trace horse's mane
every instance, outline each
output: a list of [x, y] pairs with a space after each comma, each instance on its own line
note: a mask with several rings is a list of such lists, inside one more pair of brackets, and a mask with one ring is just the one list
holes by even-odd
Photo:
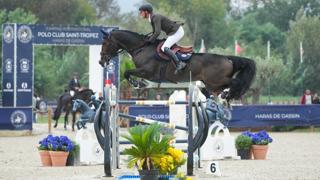
[[135, 36], [137, 36], [142, 39], [143, 39], [147, 36], [146, 35], [137, 33], [138, 32], [135, 32], [127, 30], [115, 30], [117, 29], [110, 31], [112, 32], [117, 32], [115, 31], [122, 32], [123, 32], [131, 34]]

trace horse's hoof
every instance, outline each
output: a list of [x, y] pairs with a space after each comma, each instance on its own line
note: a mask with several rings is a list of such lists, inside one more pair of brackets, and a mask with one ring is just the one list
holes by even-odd
[[57, 125], [55, 125], [52, 127], [57, 128]]

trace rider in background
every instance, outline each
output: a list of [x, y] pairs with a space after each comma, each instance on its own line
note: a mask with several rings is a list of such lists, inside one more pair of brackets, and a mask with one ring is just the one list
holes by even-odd
[[80, 87], [81, 87], [80, 84], [78, 77], [78, 74], [77, 73], [73, 73], [73, 77], [69, 82], [69, 87], [70, 95], [73, 97], [75, 94], [75, 92], [79, 91]]
[[168, 36], [166, 40], [162, 46], [161, 49], [165, 54], [169, 56], [172, 61], [176, 64], [176, 72], [182, 70], [186, 65], [187, 64], [179, 60], [175, 54], [170, 48], [181, 39], [184, 35], [184, 30], [182, 26], [182, 23], [180, 24], [171, 20], [164, 16], [157, 14], [153, 14], [153, 9], [151, 5], [149, 4], [145, 4], [141, 6], [140, 6], [139, 10], [140, 12], [140, 16], [146, 19], [148, 19], [151, 24], [153, 29], [153, 33], [146, 41], [149, 43], [154, 43], [157, 38], [160, 34], [162, 29]]

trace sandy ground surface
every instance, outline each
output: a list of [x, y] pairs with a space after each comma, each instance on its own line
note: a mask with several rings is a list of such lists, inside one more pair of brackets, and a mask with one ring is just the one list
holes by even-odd
[[[204, 180], [211, 179], [230, 179], [245, 180], [252, 179], [256, 180], [263, 179], [320, 179], [320, 133], [270, 133], [274, 141], [269, 147], [269, 152], [267, 160], [219, 160], [222, 177], [214, 177], [206, 175], [203, 170], [196, 170], [196, 176], [191, 177], [194, 179]], [[15, 137], [0, 137], [0, 179], [10, 180], [13, 179], [52, 179], [56, 180], [71, 179], [79, 180], [94, 179], [116, 179], [117, 176], [136, 173], [136, 170], [127, 170], [123, 164], [122, 169], [112, 172], [116, 176], [109, 178], [103, 177], [103, 165], [63, 167], [41, 167], [40, 159], [36, 147], [39, 140], [47, 135], [47, 126], [43, 125], [35, 124], [33, 132], [31, 136]], [[53, 130], [53, 135], [67, 135], [73, 139], [76, 134], [69, 130], [65, 131], [61, 126]], [[236, 136], [239, 133], [231, 133]]]

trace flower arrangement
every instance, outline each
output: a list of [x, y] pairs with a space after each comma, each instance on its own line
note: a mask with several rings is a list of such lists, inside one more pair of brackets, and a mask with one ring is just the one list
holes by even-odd
[[43, 166], [64, 166], [66, 165], [66, 161], [70, 151], [71, 153], [74, 149], [74, 145], [72, 141], [66, 136], [56, 136], [48, 135], [48, 136], [41, 140], [38, 147], [39, 152]]
[[252, 140], [253, 145], [266, 145], [273, 142], [273, 140], [265, 130], [262, 130], [256, 133], [252, 133], [248, 131], [243, 132], [242, 134], [251, 138]]
[[152, 124], [150, 125], [141, 125], [135, 126], [129, 129], [129, 135], [122, 136], [134, 145], [130, 148], [126, 148], [124, 151], [124, 154], [129, 155], [128, 167], [131, 168], [135, 166], [140, 170], [151, 170], [156, 168], [155, 163], [156, 161], [159, 162], [161, 157], [166, 153], [169, 146], [169, 142], [174, 138], [168, 135], [161, 136], [160, 132], [161, 126], [157, 124]]
[[268, 144], [272, 142], [273, 142], [273, 140], [265, 130], [262, 130], [256, 133], [252, 133], [248, 131], [247, 131], [243, 133], [242, 134], [251, 138], [252, 142], [252, 146], [251, 148], [254, 159], [266, 159], [268, 148]]
[[41, 150], [60, 151], [64, 151], [68, 152], [72, 151], [74, 146], [72, 141], [66, 136], [56, 136], [48, 135], [48, 136], [40, 141], [39, 142], [39, 143], [38, 149]]
[[166, 154], [163, 155], [160, 159], [156, 159], [155, 161], [155, 165], [159, 168], [160, 172], [160, 174], [172, 174], [176, 173], [178, 168], [183, 165], [186, 161], [186, 160], [184, 157], [184, 152], [180, 150], [170, 146], [167, 150]]

